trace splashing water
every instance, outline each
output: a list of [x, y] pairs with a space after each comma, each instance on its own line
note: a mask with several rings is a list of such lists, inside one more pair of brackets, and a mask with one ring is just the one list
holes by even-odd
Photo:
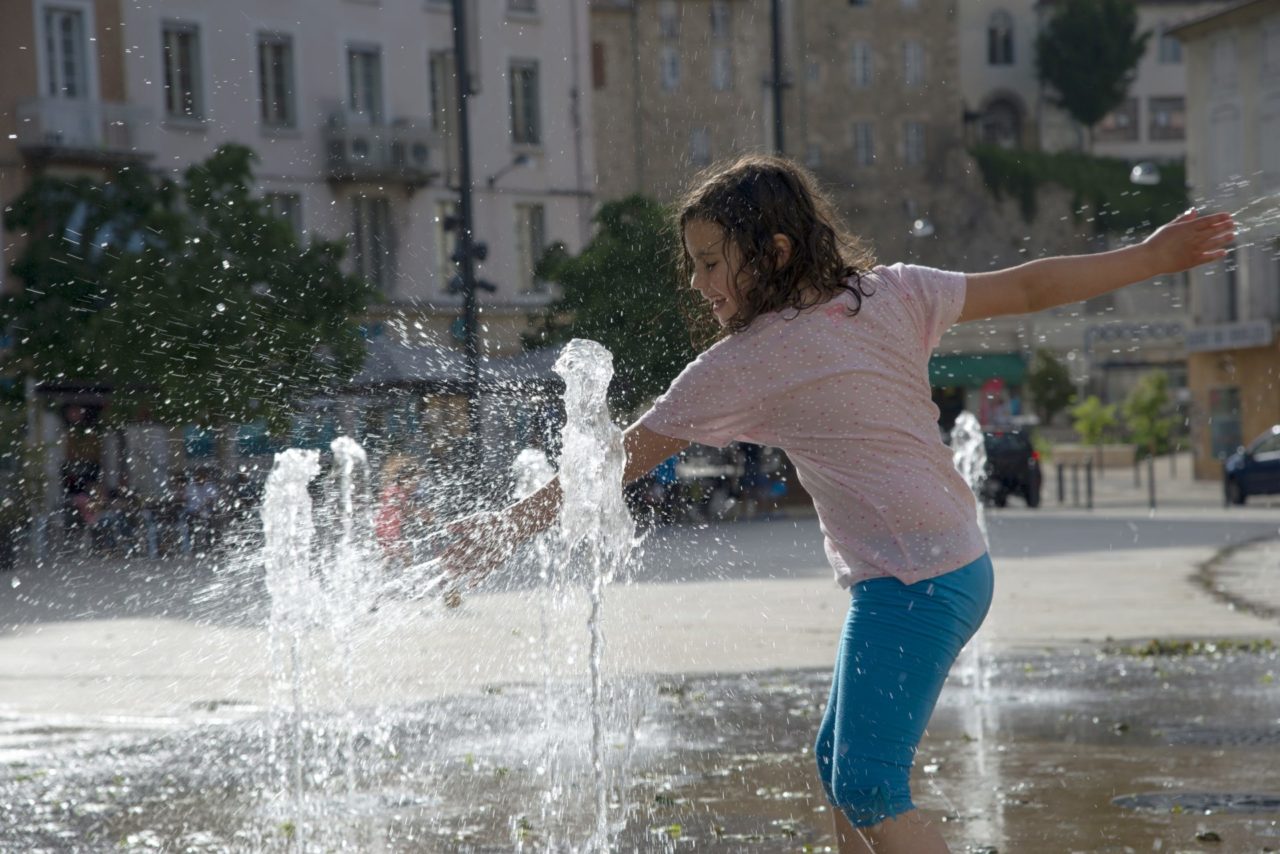
[[310, 621], [308, 603], [315, 601], [319, 592], [309, 570], [315, 528], [307, 486], [319, 472], [319, 452], [291, 449], [279, 454], [267, 480], [262, 511], [266, 584], [271, 603], [268, 643], [272, 674], [268, 742], [268, 765], [275, 791], [281, 793], [280, 811], [301, 814], [303, 791], [303, 760], [298, 744], [304, 710], [303, 691], [304, 687], [301, 643]]
[[[992, 786], [981, 791], [964, 791], [959, 796], [964, 802], [959, 812], [985, 817], [981, 820], [992, 824], [985, 832], [992, 838], [1003, 838], [1002, 812], [993, 798], [1000, 787], [1001, 775], [997, 762], [992, 761], [989, 733], [998, 730], [998, 704], [993, 703], [991, 654], [986, 636], [980, 631], [966, 646], [957, 665], [957, 675], [970, 692], [972, 701], [966, 705], [963, 715], [966, 731], [974, 740], [973, 760], [978, 778], [992, 781]], [[985, 541], [990, 544], [982, 493], [987, 474], [987, 459], [984, 432], [977, 418], [971, 412], [963, 411], [958, 416], [951, 432], [951, 443], [954, 465], [975, 495], [976, 519]], [[954, 809], [958, 808], [933, 782], [934, 790]]]
[[520, 451], [512, 465], [515, 482], [512, 498], [517, 501], [530, 496], [555, 476], [555, 470], [543, 452], [535, 448], [526, 448]]
[[610, 420], [606, 398], [613, 371], [612, 354], [597, 342], [575, 339], [564, 348], [553, 369], [565, 380], [566, 423], [560, 469], [563, 499], [559, 531], [566, 567], [578, 566], [589, 589], [590, 613], [588, 620], [590, 635], [589, 665], [592, 718], [591, 761], [595, 787], [595, 829], [586, 849], [607, 851], [610, 834], [607, 798], [609, 787], [604, 751], [606, 725], [604, 687], [601, 666], [605, 646], [601, 620], [604, 588], [625, 565], [635, 543], [635, 524], [626, 506], [622, 488], [625, 460], [622, 431]]
[[987, 460], [984, 441], [984, 433], [976, 417], [971, 412], [963, 411], [957, 417], [951, 432], [951, 447], [953, 451], [953, 460], [956, 468], [974, 493], [977, 503], [977, 520], [984, 539], [989, 540], [981, 495], [983, 484], [986, 478], [986, 466]]
[[[289, 826], [293, 847], [300, 851], [367, 851], [369, 828], [342, 817], [359, 813], [360, 786], [385, 775], [386, 756], [396, 753], [383, 723], [401, 713], [385, 706], [357, 711], [359, 697], [355, 687], [362, 638], [373, 638], [383, 599], [394, 609], [436, 585], [441, 572], [433, 559], [390, 573], [374, 539], [369, 463], [362, 447], [342, 436], [332, 443], [333, 463], [313, 513], [312, 496], [321, 467], [318, 452], [291, 449], [279, 455], [267, 482], [263, 508], [265, 580], [270, 598], [271, 708], [268, 724], [268, 812], [275, 827]], [[563, 503], [559, 524], [527, 549], [541, 580], [543, 675], [543, 745], [537, 766], [543, 787], [539, 846], [549, 850], [606, 851], [620, 822], [611, 822], [610, 794], [623, 787], [638, 725], [648, 697], [637, 682], [606, 683], [603, 668], [605, 642], [602, 624], [604, 588], [624, 570], [635, 545], [635, 526], [624, 501], [622, 481], [625, 458], [621, 430], [610, 420], [605, 396], [612, 376], [612, 354], [594, 342], [575, 340], [565, 347], [554, 368], [564, 381], [566, 418], [559, 469]], [[580, 667], [579, 647], [554, 624], [580, 626], [584, 594], [586, 601], [587, 689], [555, 683], [555, 663]], [[517, 498], [529, 495], [555, 474], [543, 453], [529, 448], [515, 464]], [[590, 830], [579, 823], [589, 816]]]

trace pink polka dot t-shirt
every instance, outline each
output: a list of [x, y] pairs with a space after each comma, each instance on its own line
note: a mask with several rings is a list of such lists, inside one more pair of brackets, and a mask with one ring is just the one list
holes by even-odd
[[957, 569], [982, 555], [987, 548], [977, 524], [975, 498], [953, 465], [951, 451], [942, 443], [928, 377], [928, 360], [945, 330], [959, 317], [965, 294], [964, 274], [899, 264], [876, 268], [862, 278], [869, 292], [857, 316], [847, 314], [853, 298], [846, 292], [805, 312], [786, 311], [759, 316], [747, 329], [722, 339], [691, 362], [639, 422], [649, 429], [667, 436], [718, 446], [741, 440], [785, 449], [804, 487], [812, 497], [825, 539], [825, 549], [840, 584], [846, 588], [866, 578], [894, 576], [909, 584]]

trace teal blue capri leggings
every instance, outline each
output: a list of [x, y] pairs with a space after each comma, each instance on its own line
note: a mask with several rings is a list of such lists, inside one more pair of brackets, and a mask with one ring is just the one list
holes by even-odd
[[914, 809], [908, 782], [915, 754], [948, 673], [963, 646], [977, 630], [988, 611], [994, 586], [990, 557], [986, 554], [961, 568], [908, 586], [895, 578], [874, 578], [854, 585], [834, 671], [830, 699], [815, 745], [818, 770], [828, 799], [858, 828], [872, 825]]

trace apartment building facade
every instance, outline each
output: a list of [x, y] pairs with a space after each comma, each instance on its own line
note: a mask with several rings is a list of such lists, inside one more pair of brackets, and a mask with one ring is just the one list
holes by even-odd
[[[229, 0], [215, 4], [196, 0], [22, 0], [7, 4], [0, 53], [0, 206], [17, 197], [37, 172], [98, 173], [124, 162], [175, 175], [225, 143], [246, 144], [260, 156], [255, 172], [262, 194], [304, 241], [315, 235], [347, 242], [350, 269], [375, 283], [380, 297], [367, 319], [372, 357], [348, 399], [317, 414], [308, 436], [436, 426], [453, 434], [464, 428], [458, 396], [462, 297], [454, 283], [453, 240], [445, 219], [456, 210], [459, 184], [452, 14], [450, 0]], [[471, 1], [470, 118], [475, 237], [488, 247], [480, 267], [480, 351], [496, 365], [519, 360], [527, 319], [554, 296], [534, 274], [534, 263], [553, 240], [576, 252], [589, 236], [594, 165], [591, 142], [586, 5], [535, 0]], [[185, 464], [170, 435], [137, 440], [158, 447], [159, 471]], [[14, 235], [4, 235], [1, 287], [21, 287], [7, 271], [20, 249]], [[41, 437], [56, 445], [68, 428], [53, 415], [44, 422]], [[119, 455], [108, 447], [85, 451], [111, 464]], [[485, 423], [506, 430], [507, 414], [490, 411]], [[423, 394], [446, 386], [455, 391], [429, 400]], [[516, 365], [508, 373], [528, 375], [528, 366]]]
[[[961, 85], [969, 141], [1054, 150], [1079, 148], [1086, 142], [1082, 131], [1037, 80], [1036, 43], [1039, 33], [1056, 8], [1056, 3], [1033, 0], [970, 0], [957, 6]], [[1095, 154], [1131, 160], [1176, 161], [1185, 157], [1186, 95], [1187, 77], [1180, 42], [1170, 31], [1180, 23], [1223, 6], [1222, 0], [1139, 0], [1136, 4], [1138, 33], [1150, 33], [1145, 53], [1136, 67], [1127, 98], [1096, 127], [1092, 149]]]
[[1221, 460], [1280, 421], [1280, 339], [1275, 335], [1280, 318], [1280, 224], [1276, 199], [1280, 189], [1280, 0], [1246, 0], [1176, 28], [1173, 35], [1182, 40], [1188, 63], [1188, 179], [1196, 195], [1212, 201], [1215, 207], [1236, 212], [1238, 240], [1232, 254], [1222, 262], [1194, 271], [1192, 289], [1193, 326], [1188, 337], [1190, 386], [1194, 404], [1198, 478], [1221, 478]]
[[[965, 149], [960, 20], [967, 12], [951, 0], [868, 0], [864, 2], [795, 0], [783, 4], [779, 30], [783, 114], [781, 150], [809, 167], [830, 192], [851, 230], [871, 242], [879, 258], [974, 271], [1012, 265], [1041, 255], [1088, 251], [1098, 248], [1088, 217], [1074, 217], [1069, 192], [1046, 191], [1038, 219], [1026, 223], [1014, 202], [994, 200]], [[607, 200], [638, 191], [671, 202], [702, 166], [746, 150], [775, 151], [771, 4], [766, 0], [593, 0], [591, 30], [599, 195]], [[992, 379], [1009, 388], [1023, 383], [1031, 350], [1044, 346], [1071, 360], [1080, 383], [1096, 382], [1114, 366], [1084, 356], [1088, 347], [1127, 352], [1138, 342], [1151, 346], [1151, 329], [1102, 332], [1077, 306], [1042, 316], [967, 324], [949, 333], [934, 361], [934, 383], [962, 405], [978, 410], [982, 386]], [[1167, 289], [1153, 298], [1166, 304]]]

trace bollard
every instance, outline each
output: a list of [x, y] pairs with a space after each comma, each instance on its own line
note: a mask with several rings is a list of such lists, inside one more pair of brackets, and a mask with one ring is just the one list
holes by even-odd
[[1072, 492], [1072, 507], [1079, 507], [1079, 486], [1078, 473], [1079, 467], [1078, 463], [1073, 463], [1071, 467], [1072, 476], [1071, 480]]
[[1061, 505], [1065, 503], [1065, 492], [1064, 469], [1064, 464], [1060, 462], [1056, 464], [1057, 484], [1057, 492], [1058, 504]]
[[148, 557], [154, 559], [159, 556], [158, 538], [158, 525], [155, 511], [149, 508], [143, 510], [142, 514], [146, 528], [146, 535], [147, 553]]
[[1154, 454], [1148, 456], [1147, 463], [1148, 492], [1149, 498], [1149, 507], [1152, 511], [1156, 509], [1156, 495], [1154, 471], [1155, 471]]
[[1092, 459], [1086, 461], [1085, 469], [1086, 489], [1086, 509], [1093, 510], [1093, 472]]

